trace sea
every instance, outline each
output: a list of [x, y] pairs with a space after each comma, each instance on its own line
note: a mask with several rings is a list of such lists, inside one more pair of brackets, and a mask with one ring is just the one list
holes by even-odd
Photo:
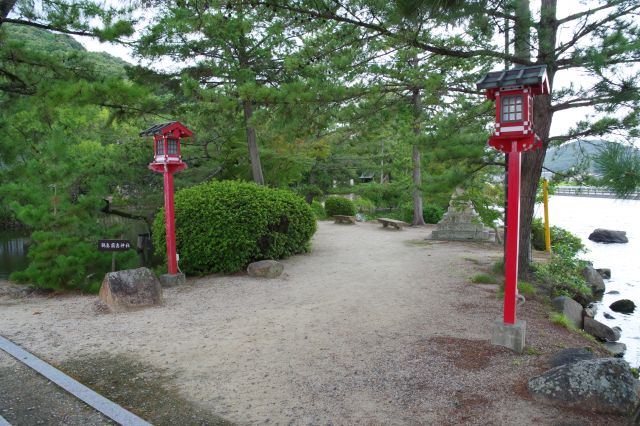
[[[631, 200], [562, 196], [555, 195], [549, 198], [549, 218], [550, 224], [566, 229], [580, 238], [588, 250], [581, 257], [592, 262], [595, 268], [611, 268], [611, 280], [605, 280], [606, 289], [602, 300], [597, 303], [597, 312], [595, 319], [611, 327], [618, 326], [622, 329], [620, 341], [627, 347], [624, 357], [634, 368], [640, 366], [640, 200]], [[607, 244], [591, 242], [587, 237], [597, 228], [625, 231], [629, 242], [625, 244]], [[624, 314], [612, 311], [609, 307], [612, 303], [621, 299], [631, 299], [637, 306], [632, 314]], [[542, 205], [537, 205], [535, 215], [542, 218], [544, 213]], [[614, 319], [604, 318], [605, 313], [610, 314]]]

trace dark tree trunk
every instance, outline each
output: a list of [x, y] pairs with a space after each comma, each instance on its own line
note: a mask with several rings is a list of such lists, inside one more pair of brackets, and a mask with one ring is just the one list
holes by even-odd
[[243, 100], [242, 102], [244, 113], [247, 141], [253, 179], [257, 183], [264, 186], [264, 179], [261, 164], [258, 146], [257, 147], [256, 133], [255, 128], [249, 123], [253, 113], [253, 106], [250, 100]]
[[[543, 147], [536, 151], [523, 154], [521, 189], [520, 233], [519, 244], [520, 248], [518, 261], [519, 269], [519, 276], [524, 279], [529, 278], [530, 272], [531, 248], [531, 228], [535, 204], [535, 197], [549, 140], [550, 131], [553, 115], [551, 104], [551, 97], [547, 95], [534, 97], [534, 122], [536, 134], [543, 140]], [[547, 71], [551, 88], [553, 88], [553, 81], [555, 73], [555, 49], [557, 29], [556, 12], [556, 6], [557, 0], [541, 0], [541, 15], [539, 29], [538, 61], [547, 65]]]
[[414, 140], [412, 157], [413, 165], [413, 183], [414, 187], [413, 194], [413, 201], [414, 209], [412, 226], [426, 225], [423, 215], [422, 188], [421, 169], [421, 157], [417, 139], [420, 134], [420, 122], [419, 122], [421, 113], [420, 90], [419, 88], [413, 88], [412, 93], [412, 105], [414, 113], [413, 133], [416, 137], [416, 142]]
[[18, 0], [0, 0], [0, 26], [1, 26], [4, 20], [8, 15], [14, 6], [17, 1]]

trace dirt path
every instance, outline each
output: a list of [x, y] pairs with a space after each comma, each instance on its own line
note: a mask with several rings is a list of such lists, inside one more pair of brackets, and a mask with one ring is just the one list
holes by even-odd
[[[165, 290], [165, 306], [131, 313], [105, 315], [94, 312], [95, 297], [77, 296], [0, 300], [0, 334], [89, 383], [104, 380], [106, 364], [126, 363], [131, 371], [115, 383], [97, 386], [106, 394], [119, 394], [123, 405], [158, 424], [167, 423], [162, 416], [151, 418], [158, 407], [127, 406], [127, 399], [149, 388], [152, 378], [197, 410], [211, 413], [240, 424], [556, 424], [568, 420], [583, 424], [620, 424], [621, 418], [569, 413], [531, 401], [524, 387], [527, 379], [543, 370], [545, 357], [565, 347], [586, 345], [578, 337], [548, 323], [543, 306], [529, 301], [519, 316], [527, 320], [529, 354], [519, 355], [488, 344], [490, 323], [501, 314], [501, 302], [496, 299], [494, 288], [469, 284], [472, 275], [487, 270], [500, 255], [496, 245], [428, 242], [429, 228], [410, 228], [404, 231], [384, 230], [374, 224], [336, 225], [323, 221], [314, 239], [312, 253], [285, 260], [285, 274], [276, 280], [260, 280], [244, 276], [193, 278], [182, 288]], [[207, 424], [184, 417], [184, 424]]]

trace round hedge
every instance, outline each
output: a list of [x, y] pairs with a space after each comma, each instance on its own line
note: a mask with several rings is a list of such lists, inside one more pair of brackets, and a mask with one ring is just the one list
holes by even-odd
[[[228, 273], [240, 270], [253, 261], [265, 259], [279, 259], [309, 250], [310, 240], [316, 230], [316, 222], [313, 211], [303, 199], [288, 191], [269, 188], [252, 183], [233, 181], [222, 181], [202, 184], [178, 191], [175, 195], [176, 246], [180, 257], [179, 267], [185, 274], [200, 275], [219, 272]], [[153, 237], [156, 250], [166, 256], [165, 218], [163, 208], [156, 217], [153, 226]]]
[[342, 197], [330, 196], [325, 201], [325, 211], [328, 216], [343, 215], [352, 216], [356, 214], [355, 204], [350, 200]]

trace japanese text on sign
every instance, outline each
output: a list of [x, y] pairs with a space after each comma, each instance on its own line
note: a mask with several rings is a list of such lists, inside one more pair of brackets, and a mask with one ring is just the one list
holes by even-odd
[[126, 240], [98, 240], [98, 249], [101, 251], [125, 251], [131, 249], [131, 245], [130, 241]]

